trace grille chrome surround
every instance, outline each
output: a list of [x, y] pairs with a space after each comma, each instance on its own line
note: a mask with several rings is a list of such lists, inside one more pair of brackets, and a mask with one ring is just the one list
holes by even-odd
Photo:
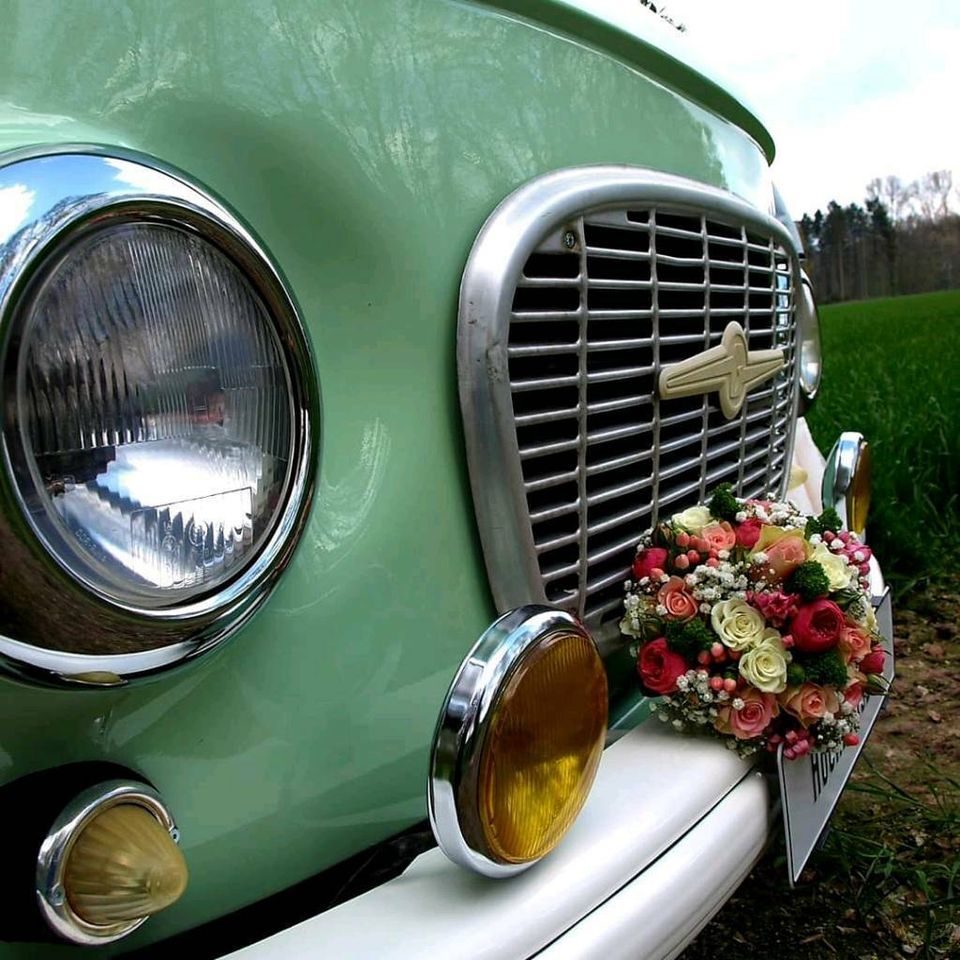
[[[485, 224], [474, 246], [462, 281], [458, 337], [458, 373], [472, 489], [491, 589], [499, 611], [534, 602], [550, 602], [581, 617], [600, 642], [616, 635], [623, 590], [639, 535], [659, 517], [703, 499], [713, 485], [729, 480], [742, 495], [784, 495], [792, 452], [797, 400], [795, 296], [801, 274], [789, 233], [775, 219], [730, 194], [681, 178], [624, 165], [565, 169], [533, 180], [504, 201]], [[744, 327], [750, 349], [783, 348], [785, 368], [749, 393], [741, 410], [729, 421], [720, 411], [716, 394], [662, 400], [655, 392], [661, 368], [717, 345], [726, 325], [734, 319]]]

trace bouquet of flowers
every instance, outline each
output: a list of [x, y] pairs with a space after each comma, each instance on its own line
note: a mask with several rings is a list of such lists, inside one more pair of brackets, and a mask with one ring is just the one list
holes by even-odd
[[814, 750], [837, 749], [858, 743], [859, 707], [869, 684], [879, 682], [885, 659], [867, 588], [871, 549], [845, 530], [833, 509], [813, 518], [802, 514], [792, 504], [735, 498], [728, 484], [717, 489], [708, 503], [681, 511], [642, 537], [628, 582], [621, 631], [633, 639], [639, 677], [648, 692], [664, 697], [653, 709], [677, 729], [704, 728], [726, 739], [727, 745], [745, 756], [784, 745], [784, 755], [792, 760]]

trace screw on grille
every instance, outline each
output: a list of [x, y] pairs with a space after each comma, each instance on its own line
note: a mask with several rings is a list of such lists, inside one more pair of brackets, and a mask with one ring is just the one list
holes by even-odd
[[573, 249], [577, 243], [577, 238], [573, 231], [564, 231], [562, 241], [564, 246], [568, 249]]

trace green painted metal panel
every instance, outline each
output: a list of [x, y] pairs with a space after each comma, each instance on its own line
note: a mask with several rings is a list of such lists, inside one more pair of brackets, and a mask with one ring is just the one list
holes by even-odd
[[[252, 0], [74, 1], [6, 0], [0, 4], [5, 50], [0, 62], [0, 150], [78, 142], [124, 146], [177, 166], [224, 198], [258, 233], [289, 279], [312, 339], [324, 398], [323, 469], [309, 524], [291, 568], [262, 612], [217, 653], [171, 674], [122, 689], [99, 692], [46, 690], [0, 680], [0, 781], [74, 760], [107, 759], [141, 770], [160, 788], [178, 817], [191, 873], [190, 889], [180, 904], [149, 922], [123, 949], [164, 936], [261, 899], [424, 817], [427, 750], [438, 708], [457, 664], [494, 615], [480, 555], [463, 455], [454, 363], [458, 282], [474, 236], [496, 204], [520, 184], [547, 170], [574, 164], [622, 162], [673, 172], [732, 190], [766, 209], [770, 202], [769, 168], [755, 139], [716, 112], [680, 96], [678, 78], [655, 76], [663, 61], [625, 58], [550, 22], [546, 3], [528, 14], [449, 0]], [[36, 948], [7, 946], [0, 957], [38, 956]]]

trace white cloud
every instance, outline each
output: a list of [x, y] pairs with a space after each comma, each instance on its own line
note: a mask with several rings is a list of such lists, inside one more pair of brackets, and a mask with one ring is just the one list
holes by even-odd
[[25, 223], [27, 215], [35, 199], [35, 193], [22, 184], [15, 184], [10, 186], [0, 188], [0, 243], [4, 243]]
[[960, 124], [955, 123], [960, 77], [960, 6], [936, 0], [912, 0], [908, 5], [894, 0], [809, 0], [801, 5], [776, 4], [763, 0], [671, 0], [666, 10], [686, 25], [690, 41], [704, 51], [748, 98], [770, 129], [779, 150], [773, 174], [795, 216], [825, 206], [832, 198], [841, 202], [862, 201], [867, 181], [893, 173], [909, 181], [932, 169], [952, 169], [960, 176]]

